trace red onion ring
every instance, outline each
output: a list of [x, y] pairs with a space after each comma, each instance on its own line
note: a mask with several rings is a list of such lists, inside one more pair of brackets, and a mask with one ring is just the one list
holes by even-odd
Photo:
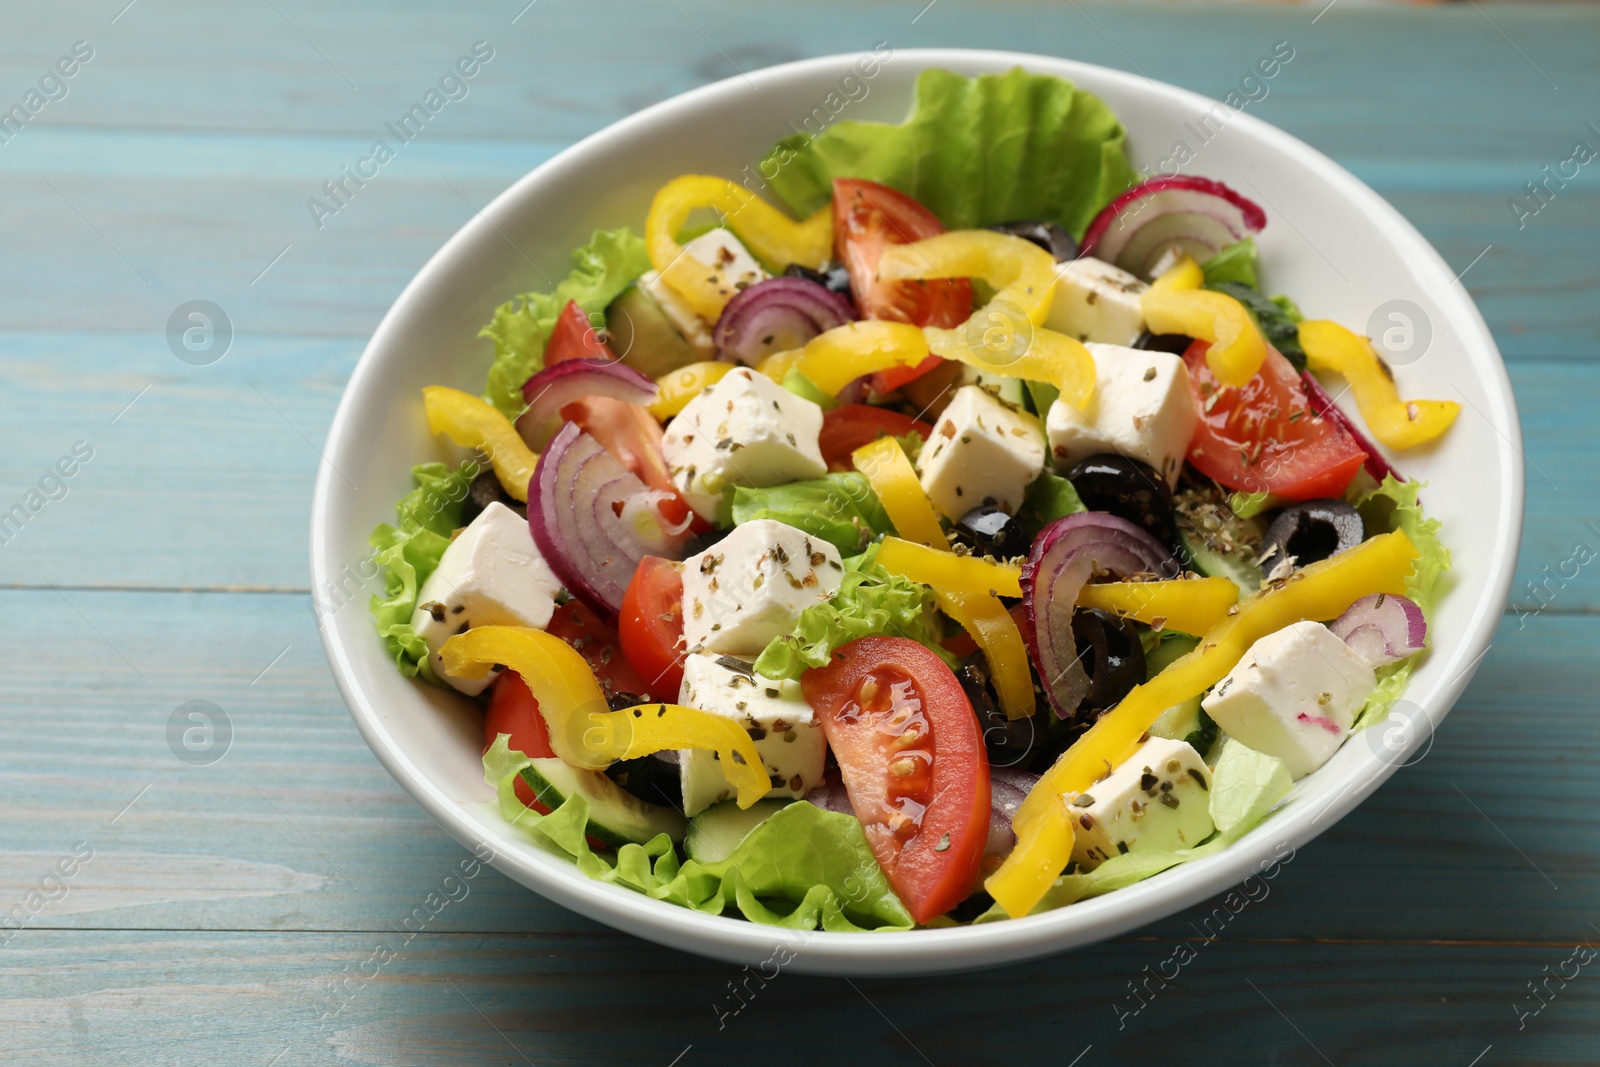
[[1330, 630], [1373, 667], [1381, 666], [1408, 658], [1426, 647], [1427, 627], [1425, 616], [1419, 606], [1405, 597], [1389, 594], [1375, 594], [1361, 598], [1329, 625]]
[[629, 500], [653, 492], [575, 424], [568, 423], [541, 454], [529, 487], [528, 513], [530, 529], [542, 555], [566, 588], [607, 621], [613, 621], [620, 610], [624, 592], [640, 560], [647, 554], [662, 554], [660, 545], [644, 539], [624, 516], [633, 517]]
[[1200, 177], [1179, 175], [1152, 178], [1124, 192], [1103, 209], [1088, 226], [1081, 247], [1081, 256], [1093, 256], [1144, 278], [1166, 248], [1174, 244], [1202, 259], [1266, 227], [1266, 213], [1256, 204], [1220, 182]]
[[854, 311], [847, 298], [807, 279], [783, 276], [763, 280], [737, 294], [725, 307], [715, 327], [713, 337], [720, 358], [753, 366], [772, 353], [800, 348], [818, 334], [853, 321]]
[[1089, 691], [1090, 681], [1080, 661], [1071, 623], [1076, 601], [1084, 585], [1098, 572], [1107, 572], [1121, 579], [1141, 572], [1176, 578], [1180, 568], [1170, 551], [1142, 528], [1106, 512], [1082, 512], [1059, 518], [1045, 527], [1036, 538], [1020, 575], [1025, 607], [1031, 624], [1029, 638], [1032, 654], [1057, 718], [1065, 720], [1073, 715]]
[[614, 398], [631, 404], [648, 405], [658, 396], [655, 383], [634, 369], [619, 362], [596, 359], [575, 359], [561, 362], [545, 368], [529, 378], [522, 387], [523, 396], [529, 407], [516, 420], [516, 428], [529, 447], [542, 453], [563, 425], [562, 409], [576, 400], [599, 396]]

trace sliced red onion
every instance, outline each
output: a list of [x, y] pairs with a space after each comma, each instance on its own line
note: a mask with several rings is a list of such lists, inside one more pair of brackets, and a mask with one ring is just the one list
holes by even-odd
[[1427, 625], [1423, 612], [1418, 605], [1405, 597], [1389, 594], [1373, 594], [1358, 600], [1330, 625], [1330, 630], [1373, 667], [1381, 666], [1408, 658], [1426, 647]]
[[720, 358], [753, 366], [772, 353], [800, 348], [817, 335], [854, 320], [854, 310], [846, 298], [814, 282], [801, 278], [782, 276], [763, 280], [737, 294], [726, 306], [716, 324], [713, 337]]
[[840, 779], [825, 781], [812, 789], [805, 795], [804, 800], [824, 810], [845, 814], [854, 815], [854, 811], [845, 786]]
[[[681, 559], [682, 539], [657, 536], [641, 520], [636, 501], [653, 499], [653, 492], [575, 424], [567, 423], [542, 453], [530, 483], [528, 509], [530, 529], [540, 552], [565, 587], [608, 622], [616, 618], [630, 578], [643, 556], [652, 554]], [[664, 528], [657, 514], [656, 527]]]
[[634, 369], [619, 362], [594, 359], [575, 359], [561, 362], [545, 368], [529, 378], [522, 388], [524, 400], [529, 406], [516, 420], [516, 428], [529, 447], [537, 452], [542, 452], [563, 425], [562, 409], [576, 400], [599, 396], [609, 397], [637, 405], [648, 405], [656, 399], [657, 391], [654, 382]]
[[1381, 484], [1386, 475], [1391, 475], [1399, 482], [1407, 481], [1382, 455], [1376, 446], [1343, 410], [1336, 403], [1310, 371], [1301, 371], [1302, 384], [1310, 407], [1314, 414], [1328, 419], [1343, 428], [1366, 454], [1364, 467], [1371, 476]]
[[1012, 827], [1012, 821], [1017, 810], [1040, 776], [1012, 767], [995, 767], [991, 765], [990, 772], [991, 796], [991, 815], [985, 856], [1003, 856], [1009, 854], [1015, 845], [1016, 837]]
[[1089, 690], [1090, 680], [1080, 661], [1072, 628], [1072, 614], [1080, 591], [1098, 573], [1108, 573], [1120, 579], [1145, 572], [1172, 579], [1180, 570], [1170, 551], [1142, 528], [1106, 512], [1080, 512], [1055, 520], [1038, 533], [1021, 573], [1033, 657], [1057, 717], [1065, 721], [1074, 714]]
[[1262, 230], [1267, 220], [1262, 208], [1219, 181], [1189, 175], [1152, 178], [1122, 193], [1096, 216], [1085, 233], [1081, 255], [1095, 257], [1145, 278], [1167, 249], [1175, 247], [1202, 262], [1231, 244]]

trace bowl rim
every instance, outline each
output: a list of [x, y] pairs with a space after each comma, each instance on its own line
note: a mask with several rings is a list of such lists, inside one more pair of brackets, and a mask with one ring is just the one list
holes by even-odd
[[[1322, 807], [1291, 803], [1223, 850], [1108, 894], [1036, 915], [978, 926], [862, 934], [798, 931], [704, 914], [587, 877], [568, 861], [541, 853], [531, 844], [511, 851], [498, 847], [466, 810], [413, 764], [357, 681], [349, 646], [340, 628], [318, 615], [319, 630], [332, 673], [358, 731], [389, 774], [449, 834], [521, 884], [588, 918], [671, 947], [736, 963], [755, 963], [781, 947], [797, 952], [789, 966], [800, 973], [857, 975], [948, 972], [1019, 962], [1104, 940], [1207, 899], [1266, 869], [1263, 854], [1301, 847], [1356, 807], [1403, 763], [1367, 750], [1333, 784], [1334, 794]], [[1472, 678], [1504, 612], [1520, 543], [1525, 493], [1520, 424], [1505, 362], [1481, 314], [1443, 257], [1399, 212], [1358, 178], [1317, 150], [1254, 115], [1238, 111], [1230, 119], [1269, 148], [1324, 170], [1359, 208], [1375, 216], [1418, 256], [1414, 271], [1442, 314], [1451, 317], [1492, 356], [1482, 368], [1491, 409], [1483, 413], [1498, 434], [1504, 492], [1494, 534], [1498, 552], [1454, 654], [1428, 692], [1405, 694], [1423, 713], [1411, 726], [1407, 755], [1424, 745]], [[458, 252], [496, 227], [496, 216], [513, 216], [541, 177], [600, 146], [627, 139], [662, 116], [747, 88], [746, 77], [802, 75], [846, 69], [860, 53], [837, 53], [768, 67], [689, 90], [628, 115], [567, 147], [508, 186], [436, 250], [390, 306], [355, 366], [329, 428], [315, 485], [310, 524], [312, 589], [320, 589], [335, 570], [335, 549], [328, 529], [339, 497], [331, 457], [343, 454], [359, 396], [379, 373], [380, 355], [394, 342], [405, 307], [449, 272]], [[1139, 90], [1140, 83], [1201, 111], [1219, 102], [1186, 89], [1082, 61], [1015, 51], [950, 48], [896, 49], [896, 67], [1022, 67]]]

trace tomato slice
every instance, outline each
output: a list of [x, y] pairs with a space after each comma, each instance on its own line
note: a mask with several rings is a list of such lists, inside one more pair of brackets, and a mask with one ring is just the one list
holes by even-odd
[[936, 654], [910, 639], [871, 635], [840, 647], [827, 667], [809, 670], [802, 679], [803, 693], [817, 715], [840, 769], [852, 806], [892, 887], [920, 924], [952, 909], [969, 895], [977, 879], [987, 839], [991, 807], [989, 766], [976, 715], [953, 673]]
[[[509, 734], [509, 748], [534, 758], [546, 758], [556, 756], [549, 740], [548, 727], [538, 709], [537, 701], [526, 684], [517, 673], [508, 669], [504, 671], [494, 683], [484, 721], [484, 752], [489, 749], [499, 734]], [[519, 777], [514, 784], [516, 796], [524, 805], [542, 813], [549, 813], [549, 807], [539, 802], [530, 786]]]
[[1284, 356], [1271, 348], [1258, 374], [1240, 388], [1220, 386], [1206, 362], [1207, 342], [1195, 341], [1183, 354], [1199, 421], [1188, 451], [1188, 462], [1223, 486], [1246, 492], [1267, 492], [1289, 501], [1341, 496], [1367, 455], [1342, 426], [1314, 414], [1298, 375]]
[[589, 319], [575, 301], [570, 300], [557, 318], [545, 350], [544, 361], [547, 366], [573, 359], [596, 358], [614, 362], [616, 358]]
[[646, 407], [607, 397], [594, 396], [575, 401], [562, 407], [562, 416], [588, 433], [619, 462], [651, 489], [663, 494], [657, 506], [663, 522], [674, 529], [687, 522], [688, 528], [700, 533], [710, 528], [708, 523], [694, 515], [669, 475], [663, 451], [663, 429]]
[[597, 616], [587, 606], [574, 599], [557, 608], [546, 628], [548, 633], [565, 641], [583, 656], [608, 697], [617, 692], [639, 694], [646, 691], [645, 685], [622, 652], [618, 631]]
[[[863, 317], [951, 329], [967, 320], [972, 310], [973, 292], [969, 279], [878, 281], [876, 275], [878, 261], [886, 245], [911, 243], [945, 232], [945, 227], [931, 211], [909, 196], [884, 185], [860, 179], [834, 179], [835, 256], [848, 270], [855, 302]], [[932, 355], [919, 364], [873, 374], [871, 387], [880, 394], [899, 387], [939, 366], [938, 358]]]
[[660, 557], [647, 556], [642, 560], [625, 593], [619, 617], [621, 648], [628, 662], [642, 680], [643, 691], [653, 700], [675, 700], [681, 687], [683, 671], [682, 581], [677, 564]]
[[851, 455], [856, 449], [884, 436], [901, 436], [913, 432], [918, 433], [926, 442], [932, 434], [932, 426], [922, 421], [889, 409], [863, 404], [846, 404], [825, 413], [818, 441], [822, 455], [830, 471], [837, 472], [854, 470]]

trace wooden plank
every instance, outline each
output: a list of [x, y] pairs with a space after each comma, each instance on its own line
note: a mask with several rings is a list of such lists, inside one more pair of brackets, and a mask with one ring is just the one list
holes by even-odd
[[[971, 975], [849, 982], [784, 973], [778, 963], [744, 972], [606, 933], [583, 932], [556, 942], [504, 935], [299, 933], [27, 932], [11, 944], [0, 982], [0, 1057], [29, 1065], [193, 1063], [329, 1065], [497, 1067], [512, 1064], [743, 1064], [774, 1056], [782, 1062], [1013, 1063], [1140, 1062], [1319, 1064], [1591, 1064], [1600, 1003], [1591, 983], [1551, 976], [1583, 974], [1574, 947], [1600, 938], [1585, 925], [1548, 944], [1510, 946], [1283, 944], [1253, 942], [1260, 917], [1246, 909], [1216, 941], [1120, 940], [1047, 961]], [[1550, 991], [1536, 1002], [1526, 986], [1542, 980]]]
[[[0, 591], [0, 611], [27, 622], [0, 649], [8, 689], [0, 719], [0, 818], [8, 828], [0, 868], [0, 902], [16, 899], [80, 841], [95, 851], [63, 907], [44, 909], [33, 928], [382, 929], [399, 920], [464, 854], [393, 785], [359, 739], [327, 674], [304, 597], [215, 593], [119, 593]], [[1505, 624], [1475, 681], [1426, 757], [1399, 773], [1365, 805], [1286, 865], [1259, 912], [1258, 936], [1363, 939], [1560, 940], [1587, 921], [1600, 884], [1600, 826], [1592, 817], [1600, 741], [1586, 723], [1600, 671], [1590, 651], [1600, 639], [1600, 617], [1548, 615]], [[488, 872], [437, 929], [453, 932], [524, 932], [559, 935], [590, 925]], [[174, 710], [191, 699], [214, 702], [232, 723], [232, 746], [214, 766], [189, 766], [177, 759], [166, 734]], [[1211, 910], [1203, 906], [1157, 926], [1160, 936], [1179, 936]]]
[[[11, 404], [0, 430], [0, 514], [10, 509], [76, 441], [87, 441], [95, 457], [67, 483], [67, 496], [46, 505], [0, 547], [0, 585], [308, 589], [306, 543], [310, 488], [325, 430], [361, 344], [353, 340], [240, 334], [227, 358], [207, 368], [185, 365], [148, 334], [15, 333], [5, 342]], [[1599, 519], [1600, 475], [1593, 462], [1600, 436], [1587, 401], [1600, 389], [1600, 363], [1559, 360], [1513, 362], [1512, 374], [1525, 424], [1529, 510], [1514, 600], [1529, 606], [1545, 603], [1567, 611], [1600, 607], [1600, 567], [1566, 565], [1578, 540], [1600, 551], [1600, 534], [1585, 524]], [[416, 459], [432, 458], [427, 440], [418, 437]]]
[[[293, 329], [365, 336], [415, 269], [466, 219], [493, 194], [566, 143], [663, 96], [767, 62], [859, 47], [882, 36], [896, 45], [955, 44], [1057, 50], [1109, 65], [1138, 69], [1222, 97], [1279, 38], [1298, 49], [1253, 109], [1334, 156], [1389, 195], [1459, 269], [1489, 248], [1465, 280], [1511, 355], [1592, 357], [1600, 320], [1594, 247], [1600, 201], [1581, 177], [1520, 229], [1507, 201], [1568, 153], [1592, 116], [1564, 104], [1600, 89], [1600, 74], [1584, 61], [1590, 13], [1503, 11], [1496, 19], [1567, 91], [1560, 95], [1474, 12], [1331, 14], [1311, 27], [1304, 12], [1098, 11], [1017, 3], [980, 8], [947, 0], [911, 28], [894, 8], [851, 5], [849, 19], [814, 18], [777, 36], [763, 13], [686, 5], [683, 14], [716, 28], [713, 47], [670, 7], [637, 3], [621, 8], [604, 47], [616, 65], [608, 78], [586, 77], [587, 54], [554, 54], [547, 41], [588, 36], [583, 8], [546, 0], [497, 40], [502, 49], [469, 96], [445, 112], [324, 229], [315, 228], [304, 202], [358, 155], [484, 24], [413, 5], [385, 31], [356, 31], [357, 10], [284, 8], [311, 40], [325, 36], [337, 59], [326, 60], [270, 8], [227, 16], [229, 32], [248, 40], [225, 58], [193, 55], [191, 34], [218, 31], [219, 15], [194, 2], [129, 11], [65, 100], [51, 106], [0, 153], [0, 218], [23, 255], [0, 266], [0, 326], [47, 330], [82, 319], [82, 287], [97, 291], [96, 327], [151, 330], [182, 300], [202, 294], [228, 308], [242, 331]], [[58, 7], [25, 16], [17, 39], [30, 43], [0, 64], [20, 85], [77, 31]], [[1431, 47], [1419, 56], [1407, 35], [1424, 29]], [[362, 91], [352, 91], [329, 62], [346, 67]], [[194, 78], [208, 78], [205, 94], [178, 90]], [[1508, 71], [1487, 93], [1483, 69]], [[263, 282], [254, 279], [288, 247]]]
[[[314, 219], [305, 204], [342, 165], [366, 152], [370, 138], [150, 133], [42, 129], [24, 131], [31, 141], [0, 155], [0, 217], [21, 255], [0, 264], [0, 329], [53, 330], [84, 321], [83, 284], [96, 291], [93, 329], [134, 331], [158, 339], [175, 305], [200, 296], [223, 306], [240, 337], [291, 332], [366, 337], [421, 264], [492, 197], [562, 146], [558, 141], [416, 140], [332, 218]], [[1600, 272], [1590, 251], [1600, 239], [1600, 195], [1576, 183], [1520, 230], [1506, 204], [1521, 182], [1538, 175], [1538, 160], [1479, 165], [1441, 174], [1440, 165], [1360, 156], [1344, 160], [1406, 214], [1464, 276], [1508, 357], [1596, 358]], [[551, 266], [565, 263], [565, 249], [529, 252]]]

